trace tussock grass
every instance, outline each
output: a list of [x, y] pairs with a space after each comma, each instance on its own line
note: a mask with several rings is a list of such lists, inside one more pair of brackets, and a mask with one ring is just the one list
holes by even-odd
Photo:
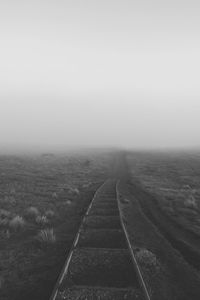
[[10, 195], [6, 195], [4, 198], [3, 203], [5, 203], [11, 205], [15, 205], [17, 202], [14, 196]]
[[48, 228], [40, 230], [37, 236], [37, 240], [43, 244], [54, 244], [56, 241], [56, 236], [54, 232], [53, 228]]
[[0, 209], [0, 217], [10, 217], [11, 213], [10, 211], [4, 209]]
[[16, 216], [11, 220], [10, 220], [9, 224], [10, 228], [14, 231], [17, 231], [23, 229], [25, 225], [25, 221], [24, 221], [23, 217], [22, 217], [18, 215]]
[[71, 200], [67, 200], [67, 202], [66, 200], [64, 204], [67, 205], [71, 205], [72, 203], [72, 201]]
[[55, 214], [53, 210], [50, 209], [46, 211], [44, 215], [48, 218], [51, 218], [55, 216]]
[[80, 193], [79, 189], [77, 188], [72, 188], [72, 186], [69, 190], [69, 193], [72, 194], [79, 195]]
[[0, 225], [1, 227], [5, 227], [8, 226], [9, 222], [9, 219], [4, 217], [2, 217], [4, 218], [0, 217]]
[[193, 195], [190, 195], [186, 200], [185, 198], [184, 205], [185, 207], [193, 209], [197, 209], [198, 208], [197, 201]]
[[41, 215], [43, 216], [37, 216], [35, 220], [37, 224], [43, 226], [48, 224], [49, 222], [49, 221], [45, 215]]
[[5, 230], [0, 231], [0, 238], [7, 239], [11, 238], [10, 237], [10, 233], [9, 229], [5, 229], [7, 230], [3, 229]]
[[159, 263], [157, 259], [155, 254], [148, 250], [144, 248], [139, 248], [141, 249], [137, 249], [135, 256], [139, 264], [141, 264], [146, 267], [153, 268], [158, 270], [159, 268]]
[[27, 208], [26, 213], [26, 217], [29, 217], [35, 219], [38, 215], [39, 217], [40, 213], [39, 210], [35, 207], [33, 206], [29, 206], [31, 207]]
[[0, 209], [0, 227], [7, 227], [9, 223], [9, 219], [11, 215], [11, 214], [10, 212], [4, 209]]
[[57, 193], [55, 192], [53, 192], [52, 195], [53, 198], [57, 199], [58, 197]]

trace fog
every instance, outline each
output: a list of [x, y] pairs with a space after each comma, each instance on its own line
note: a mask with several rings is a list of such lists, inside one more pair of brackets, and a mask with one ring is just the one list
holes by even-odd
[[155, 1], [104, 0], [98, 1], [31, 0], [27, 1], [3, 0], [0, 3], [0, 28], [1, 36], [0, 59], [0, 151], [26, 150], [66, 149], [76, 147], [103, 147], [148, 148], [154, 149], [165, 148], [199, 147], [200, 109], [200, 88], [199, 81], [200, 59], [200, 4], [196, 1]]

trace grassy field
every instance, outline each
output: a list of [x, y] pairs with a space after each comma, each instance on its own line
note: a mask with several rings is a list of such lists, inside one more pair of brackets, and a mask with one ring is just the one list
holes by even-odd
[[[126, 206], [127, 216], [127, 220], [130, 232], [133, 237], [133, 243], [138, 249], [137, 255], [141, 258], [140, 251], [142, 251], [142, 267], [146, 278], [153, 295], [157, 299], [163, 298], [162, 294], [165, 290], [166, 299], [199, 299], [200, 293], [200, 202], [200, 154], [195, 152], [191, 153], [181, 152], [177, 153], [163, 152], [132, 152], [127, 155], [127, 163], [130, 173], [130, 208], [128, 200]], [[151, 263], [144, 266], [143, 261], [148, 261], [144, 256], [148, 258], [150, 252]], [[158, 261], [158, 270], [154, 270], [154, 262]]]
[[23, 300], [32, 299], [43, 300], [48, 299], [61, 269], [81, 220], [81, 218], [96, 189], [106, 177], [110, 160], [109, 154], [88, 153], [80, 155], [63, 155], [57, 156], [49, 154], [34, 156], [0, 156], [0, 257], [0, 299], [5, 300]]
[[174, 221], [179, 224], [187, 230], [191, 231], [200, 236], [200, 153], [137, 153], [134, 155], [129, 155], [128, 161], [130, 165], [132, 178], [141, 183], [145, 188], [148, 191], [155, 196], [157, 203], [163, 212]]
[[126, 156], [126, 163], [129, 170], [128, 181], [120, 184], [122, 199], [123, 213], [135, 253], [140, 266], [148, 288], [153, 299], [188, 300], [198, 300], [200, 296], [200, 233], [199, 229], [200, 219], [200, 153], [173, 152], [129, 152]]
[[[47, 154], [39, 156], [0, 156], [0, 282], [0, 300], [48, 300], [68, 253], [82, 217], [98, 186], [116, 169], [118, 164], [114, 162], [113, 153], [104, 152], [100, 153], [89, 152], [84, 154], [64, 155], [55, 155]], [[129, 152], [126, 156], [126, 160], [130, 174], [128, 186], [122, 186], [123, 200], [127, 226], [136, 252], [136, 256], [140, 264], [149, 288], [154, 299], [178, 300], [199, 299], [200, 267], [200, 170], [200, 153], [165, 153]], [[126, 178], [127, 169], [123, 161], [120, 176]]]

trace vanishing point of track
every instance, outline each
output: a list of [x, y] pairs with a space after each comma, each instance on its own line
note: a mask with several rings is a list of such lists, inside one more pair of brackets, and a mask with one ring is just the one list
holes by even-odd
[[118, 300], [151, 300], [150, 296], [129, 240], [129, 237], [124, 224], [120, 207], [120, 200], [117, 181], [111, 179], [104, 182], [96, 192], [84, 216], [65, 264], [56, 284], [50, 300], [60, 300], [64, 299], [73, 300], [109, 300], [113, 299]]

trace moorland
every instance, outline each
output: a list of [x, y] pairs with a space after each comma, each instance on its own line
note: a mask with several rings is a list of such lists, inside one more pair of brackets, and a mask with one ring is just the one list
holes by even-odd
[[38, 155], [26, 155], [16, 156], [1, 155], [0, 158], [0, 299], [5, 300], [36, 300], [42, 300], [49, 299], [51, 293], [71, 246], [75, 234], [78, 229], [82, 217], [90, 202], [95, 191], [107, 175], [110, 157], [108, 153], [90, 153], [62, 154], [57, 155], [49, 153]]

